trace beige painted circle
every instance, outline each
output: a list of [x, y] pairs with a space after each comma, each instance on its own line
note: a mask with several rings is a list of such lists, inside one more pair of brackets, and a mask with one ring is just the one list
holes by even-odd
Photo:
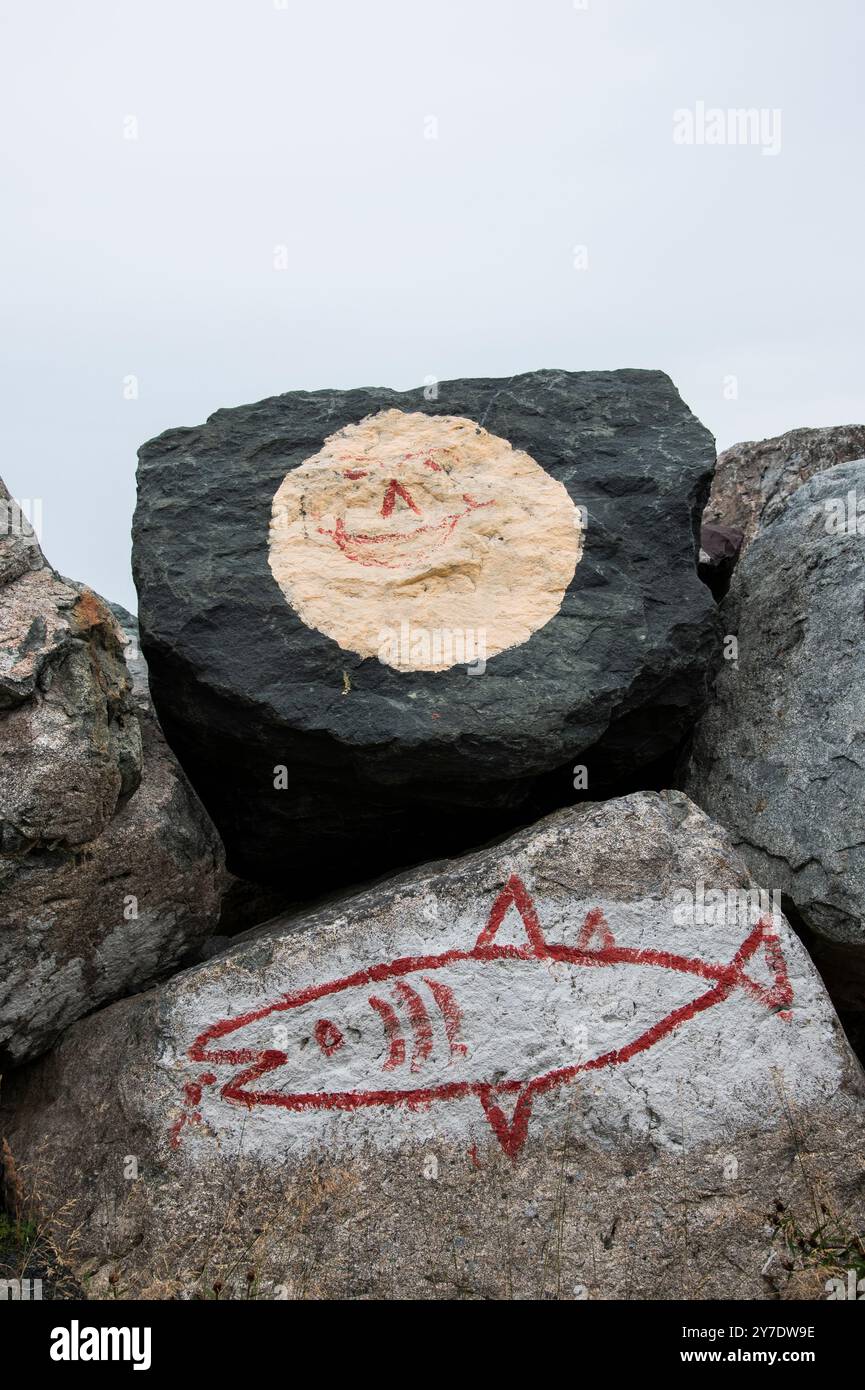
[[287, 474], [274, 497], [269, 536], [269, 567], [289, 604], [306, 625], [329, 636], [345, 650], [364, 657], [374, 656], [399, 670], [442, 670], [461, 663], [480, 671], [488, 658], [524, 642], [557, 614], [582, 552], [581, 515], [564, 488], [529, 456], [467, 418], [390, 410], [368, 417], [327, 437], [321, 451]]

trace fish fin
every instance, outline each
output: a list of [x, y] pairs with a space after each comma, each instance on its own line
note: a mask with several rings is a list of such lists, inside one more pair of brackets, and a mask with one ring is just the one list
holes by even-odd
[[531, 1083], [527, 1083], [518, 1090], [497, 1088], [494, 1084], [479, 1086], [476, 1092], [483, 1108], [485, 1116], [495, 1136], [506, 1155], [512, 1159], [517, 1157], [526, 1140], [532, 1108], [532, 1092]]
[[516, 874], [512, 874], [492, 905], [487, 921], [476, 940], [474, 948], [476, 952], [488, 954], [494, 946], [495, 937], [511, 907], [515, 907], [522, 921], [526, 935], [535, 955], [542, 957], [547, 956], [549, 952], [532, 898], [521, 878]]
[[[789, 1018], [789, 1007], [793, 1001], [793, 989], [772, 914], [767, 912], [759, 921], [746, 938], [733, 960], [730, 968], [739, 983], [750, 995], [764, 1004], [770, 1011], [780, 1013], [783, 1018]], [[757, 952], [762, 944], [763, 958], [773, 981], [771, 987], [760, 983], [746, 973], [744, 966]]]
[[[577, 943], [577, 949], [581, 951], [591, 950], [606, 950], [615, 946], [615, 939], [604, 914], [600, 908], [594, 908], [587, 913], [582, 926]], [[599, 939], [597, 945], [589, 946], [595, 936]]]

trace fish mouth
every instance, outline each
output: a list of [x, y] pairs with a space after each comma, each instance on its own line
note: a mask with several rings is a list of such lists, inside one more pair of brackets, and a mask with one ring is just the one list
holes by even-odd
[[347, 530], [342, 516], [336, 519], [333, 529], [318, 527], [319, 534], [330, 537], [347, 559], [367, 567], [401, 568], [424, 561], [441, 548], [453, 533], [458, 523], [473, 511], [492, 504], [472, 502], [467, 496], [465, 508], [461, 511], [447, 514], [437, 522], [419, 525], [409, 530], [372, 533]]

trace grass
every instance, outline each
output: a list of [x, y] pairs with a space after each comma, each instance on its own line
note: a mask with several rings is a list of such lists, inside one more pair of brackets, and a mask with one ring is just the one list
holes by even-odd
[[776, 1199], [770, 1222], [784, 1242], [793, 1267], [820, 1271], [829, 1276], [837, 1276], [855, 1270], [857, 1279], [865, 1277], [865, 1233], [848, 1226], [821, 1192], [818, 1182], [810, 1172], [809, 1154], [781, 1078], [776, 1074], [775, 1080], [788, 1126], [795, 1159], [808, 1193], [812, 1216], [807, 1223], [792, 1214], [780, 1199]]
[[37, 1237], [38, 1229], [36, 1222], [31, 1219], [13, 1219], [4, 1213], [0, 1213], [0, 1245], [12, 1246], [18, 1249], [25, 1249], [32, 1246]]
[[790, 1258], [801, 1268], [812, 1268], [823, 1272], [828, 1276], [843, 1276], [851, 1269], [855, 1271], [857, 1279], [865, 1278], [865, 1238], [862, 1233], [851, 1230], [824, 1201], [819, 1203], [820, 1219], [815, 1226], [804, 1226], [778, 1200], [771, 1222], [784, 1241]]

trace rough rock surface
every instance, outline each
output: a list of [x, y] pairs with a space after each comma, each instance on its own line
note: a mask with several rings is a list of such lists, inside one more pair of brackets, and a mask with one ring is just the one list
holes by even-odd
[[739, 565], [721, 612], [722, 630], [738, 639], [738, 659], [720, 663], [709, 708], [698, 726], [684, 783], [688, 793], [729, 831], [753, 872], [767, 885], [789, 896], [810, 929], [830, 942], [865, 947], [865, 646], [861, 627], [865, 602], [865, 550], [848, 494], [859, 494], [865, 512], [865, 459], [822, 471], [796, 492], [772, 522], [761, 527]]
[[[111, 818], [119, 798], [135, 791], [141, 775], [141, 741], [122, 653], [122, 638], [106, 605], [91, 591], [61, 578], [46, 564], [33, 532], [0, 528], [0, 602], [0, 852], [24, 852], [56, 845], [69, 849], [96, 838]], [[0, 483], [0, 504], [11, 505], [6, 489]]]
[[[397, 865], [467, 848], [570, 798], [574, 763], [629, 774], [675, 749], [701, 707], [715, 622], [711, 597], [696, 576], [697, 529], [713, 463], [712, 440], [660, 371], [580, 373], [541, 371], [510, 379], [441, 382], [436, 399], [388, 390], [297, 392], [216, 414], [200, 428], [172, 430], [141, 448], [133, 549], [143, 642], [156, 707], [168, 738], [221, 831], [231, 870], [248, 878], [287, 884], [301, 897], [332, 883], [360, 882]], [[556, 780], [548, 801], [531, 801], [544, 774]]]
[[[194, 944], [188, 959], [189, 964], [208, 957], [233, 935], [269, 920], [293, 906], [290, 896], [271, 887], [249, 882], [221, 869], [217, 881], [221, 895], [218, 912], [217, 935], [207, 935]], [[141, 653], [137, 619], [119, 604], [108, 603], [126, 639], [124, 654], [127, 670], [132, 681], [134, 701], [147, 730], [158, 729], [150, 695], [147, 665]], [[160, 755], [176, 768], [176, 762], [158, 731]], [[208, 892], [208, 915], [211, 920], [215, 916], [211, 896]], [[198, 810], [202, 809], [183, 778]], [[221, 864], [222, 860], [221, 845], [217, 845]]]
[[743, 533], [736, 528], [712, 523], [703, 523], [701, 531], [698, 572], [701, 579], [707, 584], [718, 601], [726, 594], [743, 542]]
[[[45, 1049], [68, 1024], [106, 1001], [149, 983], [176, 967], [189, 948], [216, 925], [223, 873], [221, 848], [213, 828], [164, 741], [148, 701], [143, 663], [139, 661], [134, 690], [124, 659], [124, 636], [107, 604], [92, 591], [59, 576], [45, 561], [33, 532], [17, 525], [0, 533], [0, 1021], [0, 1063], [18, 1062]], [[10, 506], [5, 488], [0, 501]]]
[[222, 1296], [702, 1298], [824, 1296], [819, 1256], [804, 1243], [822, 1203], [835, 1233], [862, 1222], [865, 1151], [864, 1082], [808, 955], [781, 915], [760, 899], [727, 838], [682, 793], [665, 791], [571, 808], [493, 848], [449, 864], [427, 866], [315, 913], [246, 933], [217, 958], [76, 1024], [49, 1056], [10, 1077], [0, 1118], [19, 1172], [47, 1207], [58, 1192], [75, 1239], [72, 1268], [93, 1294], [184, 1296], [216, 1286]]
[[719, 455], [704, 518], [705, 523], [718, 523], [741, 530], [744, 534], [744, 551], [761, 525], [772, 520], [784, 506], [786, 499], [811, 477], [837, 464], [865, 456], [865, 424], [809, 429], [797, 429], [767, 440], [737, 444]]

